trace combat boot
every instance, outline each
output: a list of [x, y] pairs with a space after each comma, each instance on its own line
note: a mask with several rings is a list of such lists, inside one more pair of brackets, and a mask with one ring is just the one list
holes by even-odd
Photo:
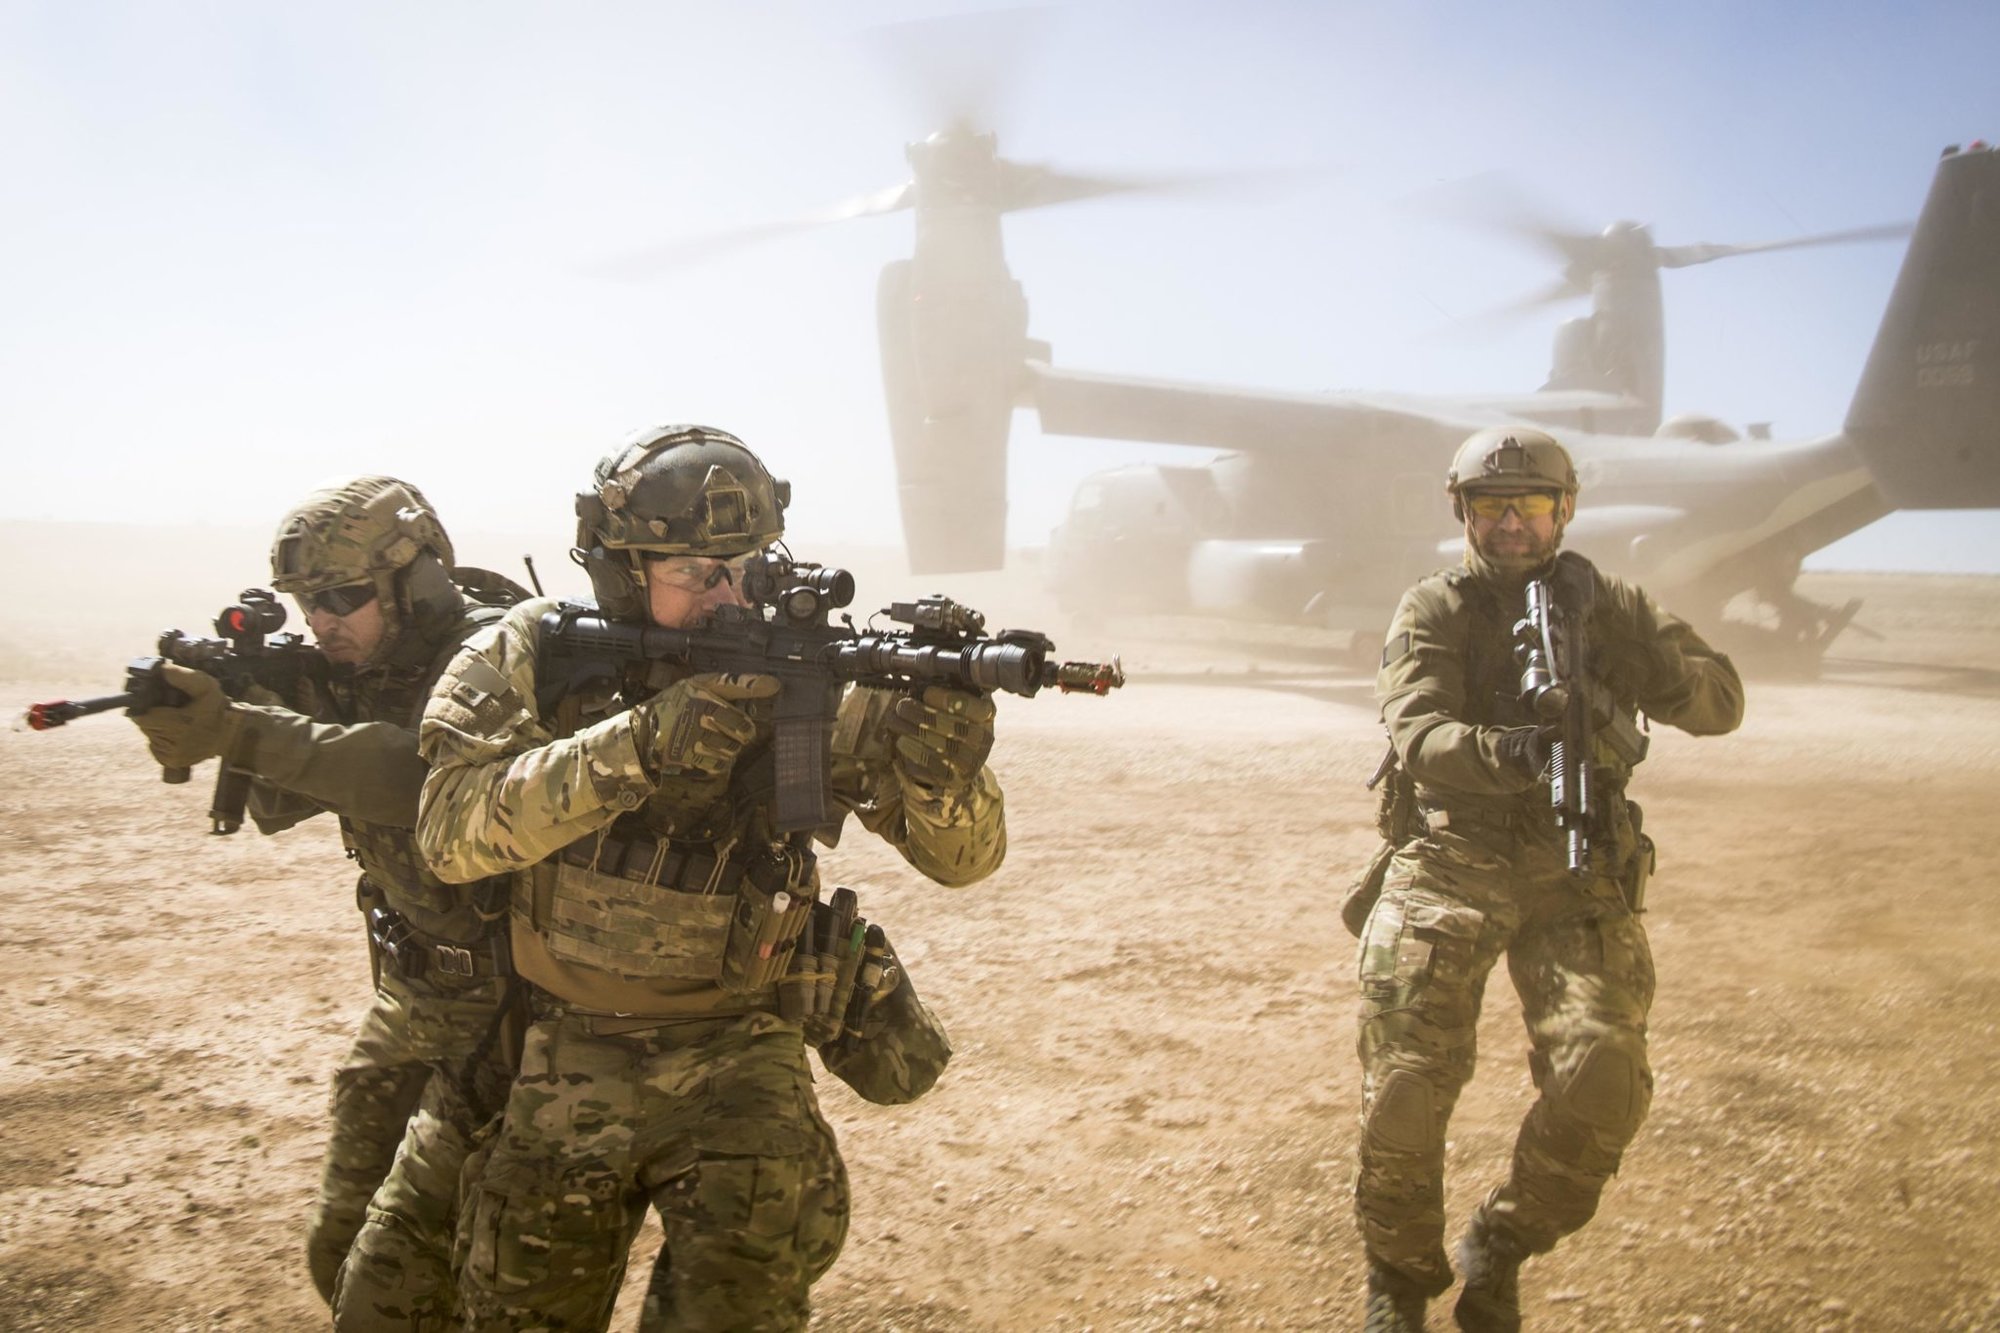
[[1459, 1328], [1470, 1333], [1518, 1333], [1522, 1325], [1519, 1298], [1519, 1271], [1527, 1253], [1488, 1223], [1483, 1212], [1476, 1213], [1456, 1252], [1464, 1283], [1453, 1313]]
[[1366, 1302], [1363, 1333], [1424, 1333], [1427, 1293], [1421, 1285], [1382, 1264], [1371, 1262], [1368, 1269]]

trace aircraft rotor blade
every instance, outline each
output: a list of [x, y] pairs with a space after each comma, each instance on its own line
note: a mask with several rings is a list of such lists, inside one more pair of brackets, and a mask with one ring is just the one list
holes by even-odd
[[1550, 306], [1587, 296], [1590, 291], [1565, 277], [1504, 304], [1479, 312], [1456, 321], [1446, 328], [1450, 338], [1477, 340], [1495, 336], [1524, 318]]
[[1251, 190], [1306, 175], [1306, 171], [1290, 169], [1253, 169], [1154, 177], [1072, 173], [1038, 165], [1021, 164], [1014, 167], [1015, 177], [1009, 184], [1006, 211], [1016, 211], [1116, 195], [1195, 196], [1233, 189]]
[[1724, 244], [1699, 244], [1680, 246], [1656, 247], [1655, 254], [1661, 268], [1681, 268], [1740, 255], [1819, 246], [1907, 238], [1914, 229], [1914, 224], [1906, 222], [1858, 228], [1772, 242], [1734, 245]]
[[600, 275], [618, 280], [635, 280], [703, 262], [739, 248], [826, 225], [911, 208], [914, 192], [912, 185], [906, 183], [846, 200], [834, 206], [795, 218], [732, 229], [679, 240], [594, 266]]
[[1408, 196], [1401, 202], [1406, 209], [1465, 227], [1497, 233], [1546, 252], [1569, 267], [1592, 265], [1600, 237], [1559, 221], [1509, 173], [1494, 171], [1448, 181]]

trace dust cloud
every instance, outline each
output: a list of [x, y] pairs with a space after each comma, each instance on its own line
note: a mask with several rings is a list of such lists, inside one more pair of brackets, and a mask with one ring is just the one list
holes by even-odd
[[[1379, 747], [1369, 684], [1328, 645], [1186, 619], [1068, 625], [1029, 578], [908, 579], [892, 553], [858, 553], [862, 611], [939, 583], [1007, 622], [1048, 629], [1067, 655], [1124, 652], [1133, 684], [1113, 699], [1004, 699], [994, 764], [1008, 790], [1011, 851], [1001, 873], [967, 891], [917, 882], [885, 847], [850, 837], [824, 865], [894, 934], [920, 988], [950, 1024], [958, 1055], [937, 1090], [907, 1109], [869, 1107], [832, 1079], [819, 1086], [854, 1173], [854, 1229], [841, 1262], [817, 1290], [816, 1327], [828, 1330], [1289, 1329], [1353, 1326], [1361, 1273], [1346, 1200], [1357, 1109], [1352, 945], [1335, 916], [1346, 879], [1373, 845], [1372, 803], [1359, 786]], [[1844, 638], [1818, 680], [1753, 679], [1744, 729], [1706, 742], [1662, 730], [1638, 785], [1662, 849], [1649, 920], [1659, 971], [1655, 1107], [1596, 1223], [1525, 1273], [1526, 1300], [1537, 1328], [1985, 1329], [2000, 1325], [1999, 1149], [1990, 1121], [2000, 1098], [2000, 915], [1984, 834], [2000, 795], [2000, 579], [1807, 575], [1800, 590], [1825, 603], [1864, 596], [1862, 620], [1884, 638]], [[364, 1006], [369, 975], [349, 870], [326, 819], [272, 839], [205, 835], [206, 783], [163, 787], [134, 730], [114, 715], [46, 734], [1, 732], [0, 995], [11, 1023], [0, 1057], [0, 1326], [30, 1331], [309, 1328], [324, 1320], [304, 1273], [302, 1236], [323, 1142], [326, 1080]], [[115, 691], [124, 663], [170, 623], [194, 632], [264, 568], [265, 531], [10, 524], [0, 534], [14, 609], [0, 635], [0, 685], [12, 703]], [[1483, 1066], [1457, 1112], [1449, 1155], [1453, 1225], [1498, 1177], [1529, 1091], [1518, 1005], [1496, 980], [1482, 1027]], [[531, 548], [553, 590], [579, 586], [554, 541], [461, 534], [460, 558], [513, 573]]]

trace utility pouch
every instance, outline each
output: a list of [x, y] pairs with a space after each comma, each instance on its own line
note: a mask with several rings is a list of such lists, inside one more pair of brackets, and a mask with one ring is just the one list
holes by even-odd
[[755, 994], [784, 978], [792, 962], [796, 946], [812, 915], [813, 899], [803, 888], [810, 878], [813, 855], [788, 845], [752, 861], [737, 888], [718, 984], [727, 994]]
[[817, 1047], [823, 1065], [866, 1100], [883, 1105], [904, 1104], [921, 1096], [933, 1086], [951, 1057], [951, 1045], [939, 1019], [920, 999], [880, 926], [867, 926], [863, 960], [849, 1006], [847, 1028], [838, 1037]]
[[871, 923], [865, 926], [863, 943], [842, 1015], [842, 1030], [836, 1041], [851, 1042], [866, 1039], [871, 1014], [877, 1004], [894, 990], [901, 978], [901, 969], [888, 948], [885, 931], [879, 926]]
[[[851, 1022], [861, 1022], [886, 969], [893, 985], [894, 972], [886, 967], [889, 956], [881, 930], [858, 916], [856, 896], [851, 889], [837, 888], [826, 903], [813, 903], [810, 928], [793, 955], [791, 970], [780, 984], [780, 1014], [802, 1025], [807, 1044], [817, 1046], [840, 1038]], [[869, 997], [859, 995], [865, 978]]]
[[1381, 894], [1389, 866], [1401, 844], [1385, 839], [1349, 888], [1340, 909], [1343, 926], [1357, 939], [1361, 938], [1368, 918]]
[[1629, 911], [1635, 915], [1643, 913], [1648, 884], [1657, 866], [1656, 845], [1649, 835], [1639, 831], [1636, 835], [1636, 846], [1620, 878], [1621, 892]]
[[1426, 831], [1417, 802], [1414, 781], [1400, 763], [1397, 753], [1391, 744], [1366, 787], [1377, 791], [1377, 828], [1384, 841], [1354, 880], [1341, 905], [1341, 919], [1347, 931], [1359, 940], [1368, 917], [1380, 895], [1389, 865], [1397, 850]]

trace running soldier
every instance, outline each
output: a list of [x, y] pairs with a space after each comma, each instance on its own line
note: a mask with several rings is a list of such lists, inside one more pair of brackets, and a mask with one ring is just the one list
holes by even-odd
[[1476, 432], [1457, 452], [1446, 486], [1467, 535], [1464, 565], [1424, 579], [1404, 595], [1390, 628], [1376, 690], [1396, 761], [1384, 802], [1386, 843], [1347, 918], [1361, 932], [1359, 1052], [1365, 1081], [1355, 1207], [1368, 1258], [1367, 1331], [1405, 1333], [1423, 1328], [1425, 1304], [1453, 1282], [1444, 1246], [1444, 1147], [1449, 1116], [1473, 1068], [1477, 1020], [1487, 975], [1503, 953], [1524, 1008], [1538, 1097], [1520, 1129], [1509, 1177], [1478, 1206], [1458, 1250], [1464, 1286], [1454, 1314], [1462, 1329], [1518, 1330], [1520, 1264], [1586, 1224], [1648, 1110], [1652, 1089], [1645, 1039], [1655, 973], [1639, 911], [1653, 848], [1624, 789], [1643, 748], [1598, 741], [1587, 758], [1602, 814], [1584, 873], [1572, 873], [1550, 800], [1550, 734], [1523, 701], [1515, 634], [1528, 583], [1563, 567], [1595, 589], [1586, 625], [1590, 667], [1631, 737], [1637, 713], [1700, 736], [1731, 732], [1742, 719], [1743, 687], [1731, 663], [1639, 589], [1558, 550], [1579, 487], [1568, 453], [1542, 430], [1502, 428]]

